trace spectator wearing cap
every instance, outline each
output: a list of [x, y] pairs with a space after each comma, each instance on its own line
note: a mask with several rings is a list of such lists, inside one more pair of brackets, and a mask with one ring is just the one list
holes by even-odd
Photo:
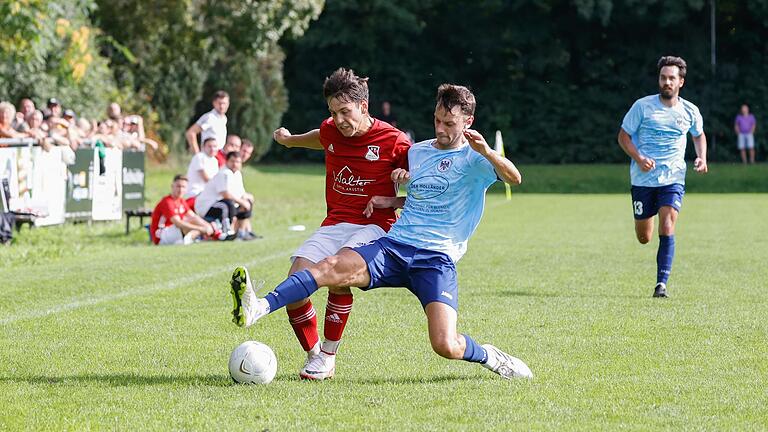
[[63, 134], [68, 127], [68, 123], [62, 117], [62, 107], [60, 101], [56, 98], [50, 98], [47, 103], [48, 116], [44, 112], [44, 117], [50, 134], [55, 135]]
[[243, 139], [242, 144], [240, 148], [240, 152], [244, 166], [249, 161], [253, 154], [254, 149], [254, 145], [251, 141], [247, 139]]
[[226, 164], [226, 155], [231, 152], [239, 152], [242, 144], [241, 138], [237, 135], [231, 134], [226, 137], [226, 141], [222, 149], [218, 150], [216, 154], [216, 160], [217, 158], [219, 169]]
[[227, 135], [227, 118], [226, 113], [229, 107], [230, 99], [227, 92], [220, 90], [214, 93], [212, 101], [213, 109], [203, 115], [192, 125], [186, 131], [185, 136], [191, 152], [195, 154], [200, 151], [198, 143], [197, 135], [201, 134], [201, 141], [204, 142], [207, 138], [212, 137], [216, 139], [217, 146], [216, 150], [218, 151], [224, 146]]
[[124, 118], [122, 130], [129, 144], [126, 148], [136, 148], [142, 150], [148, 145], [156, 150], [159, 144], [155, 141], [146, 137], [142, 117], [138, 115], [131, 115]]

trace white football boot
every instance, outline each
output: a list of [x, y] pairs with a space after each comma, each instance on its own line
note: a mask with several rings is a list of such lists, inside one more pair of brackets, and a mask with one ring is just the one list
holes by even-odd
[[[233, 273], [230, 284], [234, 304], [234, 308], [232, 312], [233, 317], [232, 321], [237, 325], [241, 327], [249, 327], [257, 320], [270, 312], [269, 304], [266, 299], [258, 298], [251, 282], [247, 269], [243, 267], [237, 267]], [[262, 281], [260, 285], [264, 285]]]
[[320, 350], [317, 354], [312, 355], [300, 373], [300, 377], [303, 379], [320, 381], [323, 380], [333, 378], [335, 371], [335, 354], [328, 354]]
[[533, 374], [527, 365], [521, 360], [505, 353], [494, 346], [489, 344], [485, 344], [481, 346], [486, 350], [488, 357], [487, 362], [481, 365], [507, 379], [516, 378], [532, 378]]

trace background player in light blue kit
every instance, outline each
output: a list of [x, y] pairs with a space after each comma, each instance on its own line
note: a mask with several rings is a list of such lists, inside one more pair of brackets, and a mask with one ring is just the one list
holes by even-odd
[[659, 213], [659, 246], [657, 254], [657, 280], [653, 297], [667, 297], [667, 283], [671, 270], [675, 248], [675, 225], [682, 203], [684, 192], [686, 165], [684, 158], [688, 132], [692, 135], [697, 156], [694, 162], [695, 172], [707, 173], [706, 142], [701, 114], [695, 105], [679, 97], [679, 91], [684, 85], [687, 68], [685, 61], [680, 57], [664, 56], [658, 62], [658, 75], [660, 93], [644, 97], [636, 101], [625, 116], [618, 135], [619, 146], [632, 158], [630, 169], [632, 202], [635, 221], [635, 229], [638, 241], [643, 244], [648, 243], [653, 233], [655, 215]]
[[[256, 298], [246, 268], [237, 268], [232, 276], [231, 285], [235, 303], [235, 322], [248, 326], [263, 316], [299, 299], [308, 297], [321, 286], [356, 286], [366, 290], [379, 287], [406, 287], [420, 300], [427, 317], [430, 343], [435, 352], [444, 357], [478, 363], [505, 378], [533, 376], [524, 362], [503, 352], [492, 345], [480, 345], [470, 337], [457, 333], [458, 288], [455, 264], [466, 251], [468, 241], [482, 217], [486, 189], [499, 179], [512, 184], [521, 183], [521, 175], [513, 163], [491, 149], [480, 133], [469, 129], [474, 120], [475, 97], [466, 87], [444, 84], [439, 87], [434, 118], [436, 138], [413, 145], [408, 153], [409, 170], [396, 169], [392, 175], [394, 181], [407, 184], [407, 197], [401, 217], [386, 236], [359, 247], [341, 250], [335, 255], [292, 275], [263, 298]], [[366, 211], [369, 215], [375, 207], [397, 207], [403, 204], [403, 198], [387, 197], [373, 197]]]

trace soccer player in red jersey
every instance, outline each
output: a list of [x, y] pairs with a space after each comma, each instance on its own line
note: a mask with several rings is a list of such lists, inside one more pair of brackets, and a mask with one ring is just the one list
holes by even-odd
[[173, 180], [170, 195], [163, 197], [153, 210], [150, 226], [150, 235], [153, 243], [162, 245], [173, 244], [187, 244], [191, 242], [201, 234], [210, 235], [216, 235], [214, 227], [209, 223], [201, 218], [192, 211], [183, 197], [186, 191], [188, 180], [184, 175], [176, 175]]
[[[344, 248], [360, 246], [383, 236], [397, 219], [393, 208], [377, 208], [369, 219], [363, 214], [370, 198], [379, 195], [391, 197], [396, 196], [397, 188], [389, 176], [395, 168], [407, 168], [407, 153], [411, 143], [404, 133], [388, 124], [372, 117], [368, 111], [368, 79], [357, 76], [352, 70], [340, 68], [327, 77], [323, 86], [323, 93], [331, 116], [320, 124], [320, 128], [295, 136], [283, 127], [274, 131], [274, 140], [287, 147], [300, 147], [325, 151], [327, 216], [318, 230], [298, 248], [291, 258], [292, 262], [289, 274], [303, 270]], [[299, 374], [304, 379], [321, 380], [333, 377], [335, 370], [335, 356], [351, 310], [353, 297], [349, 288], [330, 287], [324, 327], [324, 342], [319, 342], [316, 313], [309, 298], [287, 305], [289, 321], [302, 347], [307, 353], [307, 361]]]

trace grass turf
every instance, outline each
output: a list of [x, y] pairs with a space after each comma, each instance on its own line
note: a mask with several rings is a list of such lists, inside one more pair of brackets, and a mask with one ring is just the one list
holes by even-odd
[[[485, 216], [460, 265], [460, 329], [482, 343], [491, 342], [525, 360], [536, 375], [533, 381], [504, 381], [477, 365], [445, 360], [430, 352], [424, 317], [416, 299], [403, 289], [382, 289], [357, 295], [333, 382], [300, 382], [296, 374], [304, 358], [282, 311], [244, 331], [229, 323], [228, 278], [233, 266], [243, 263], [269, 286], [284, 278], [290, 253], [309, 233], [288, 232], [289, 224], [317, 225], [323, 216], [321, 169], [306, 166], [291, 174], [283, 167], [268, 167], [246, 173], [247, 186], [258, 198], [255, 227], [266, 239], [245, 243], [209, 243], [183, 247], [151, 247], [146, 242], [146, 231], [136, 230], [124, 237], [122, 224], [71, 225], [24, 231], [14, 246], [0, 249], [0, 430], [59, 429], [430, 430], [532, 430], [663, 429], [756, 430], [768, 425], [768, 360], [765, 289], [768, 278], [767, 196], [758, 194], [687, 194], [678, 224], [677, 253], [670, 283], [670, 300], [650, 299], [655, 276], [656, 241], [642, 247], [634, 239], [628, 194], [556, 194], [516, 193], [509, 203], [498, 192], [489, 195]], [[225, 369], [229, 353], [237, 344], [250, 338], [273, 346], [280, 364], [277, 379], [268, 386], [232, 386]], [[170, 170], [155, 170], [149, 175], [148, 196], [152, 202], [166, 192]], [[313, 299], [321, 317], [326, 295], [323, 291]], [[563, 176], [580, 178], [578, 167]]]

